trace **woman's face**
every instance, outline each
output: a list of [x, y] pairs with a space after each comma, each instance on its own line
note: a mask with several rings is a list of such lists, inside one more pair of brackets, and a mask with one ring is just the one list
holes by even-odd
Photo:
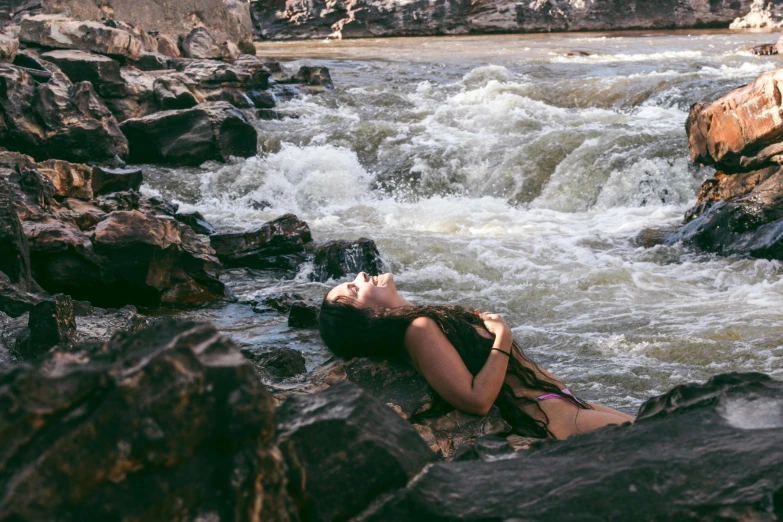
[[370, 276], [364, 272], [360, 272], [353, 281], [347, 282], [334, 287], [327, 295], [327, 300], [333, 300], [340, 296], [345, 296], [355, 300], [360, 307], [375, 308], [390, 308], [405, 305], [404, 301], [397, 291], [392, 274], [387, 273], [376, 276]]

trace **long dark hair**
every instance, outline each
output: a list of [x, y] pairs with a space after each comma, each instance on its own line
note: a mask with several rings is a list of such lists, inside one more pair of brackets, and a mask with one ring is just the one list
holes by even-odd
[[[486, 332], [483, 321], [474, 313], [462, 307], [450, 305], [430, 306], [409, 306], [376, 309], [359, 307], [351, 297], [340, 296], [333, 300], [323, 299], [319, 317], [320, 333], [327, 347], [335, 354], [345, 359], [356, 357], [392, 358], [401, 356], [404, 351], [404, 335], [411, 322], [418, 317], [428, 317], [436, 323], [459, 354], [468, 369], [474, 376], [482, 369], [488, 358], [494, 340], [479, 333], [479, 328]], [[552, 436], [548, 428], [548, 418], [536, 400], [525, 397], [516, 397], [510, 385], [504, 383], [496, 403], [504, 417], [520, 435], [544, 438]], [[542, 392], [556, 394], [580, 408], [588, 409], [589, 405], [577, 398], [564, 393], [553, 383], [539, 378], [540, 370], [534, 361], [528, 358], [514, 340], [507, 373], [516, 376], [525, 388]], [[545, 420], [536, 419], [523, 411], [522, 407], [529, 404], [535, 404]]]

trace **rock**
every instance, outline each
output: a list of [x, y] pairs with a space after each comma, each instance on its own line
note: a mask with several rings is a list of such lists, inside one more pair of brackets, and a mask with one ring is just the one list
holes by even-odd
[[300, 351], [289, 348], [279, 348], [263, 354], [255, 358], [254, 362], [265, 370], [274, 377], [279, 378], [283, 378], [292, 377], [301, 374], [306, 373], [305, 360]]
[[749, 13], [734, 20], [728, 28], [734, 30], [759, 29], [780, 29], [783, 25], [782, 13], [780, 7], [775, 7], [773, 2], [768, 3], [764, 0], [755, 0], [752, 5]]
[[91, 199], [93, 195], [91, 187], [92, 168], [83, 164], [76, 164], [61, 160], [52, 159], [41, 162], [36, 165], [36, 170], [50, 179], [54, 187], [54, 196], [58, 198], [73, 198], [87, 200]]
[[[643, 405], [635, 424], [602, 429], [569, 439], [538, 444], [523, 456], [491, 462], [472, 461], [431, 464], [406, 487], [387, 499], [383, 499], [354, 519], [358, 521], [429, 520], [511, 520], [523, 513], [526, 519], [540, 521], [585, 520], [636, 520], [641, 512], [647, 520], [668, 520], [765, 519], [778, 509], [776, 498], [783, 485], [783, 478], [778, 474], [783, 458], [778, 439], [783, 420], [778, 406], [783, 397], [783, 384], [760, 374], [728, 374], [712, 378], [707, 384], [678, 386], [666, 394]], [[557, 495], [544, 495], [540, 492], [557, 490]]]
[[13, 62], [19, 49], [19, 41], [15, 38], [10, 37], [4, 34], [0, 33], [0, 62], [4, 61]]
[[377, 496], [403, 486], [431, 460], [432, 454], [415, 429], [367, 392], [347, 383], [340, 383], [321, 393], [289, 397], [277, 410], [277, 441], [288, 466], [289, 492], [305, 520], [346, 520], [361, 510]]
[[126, 169], [112, 169], [100, 167], [95, 167], [92, 172], [91, 185], [94, 195], [97, 196], [114, 192], [131, 190], [138, 191], [143, 181], [143, 172], [140, 168]]
[[42, 54], [41, 58], [57, 65], [68, 78], [73, 83], [85, 81], [91, 82], [96, 91], [101, 97], [108, 98], [124, 97], [128, 94], [124, 80], [121, 75], [119, 62], [111, 58], [86, 51], [72, 50], [52, 51]]
[[45, 300], [33, 307], [30, 312], [28, 325], [29, 329], [29, 337], [24, 346], [17, 344], [17, 356], [24, 360], [35, 360], [53, 347], [60, 345], [66, 346], [73, 343], [76, 338], [76, 326], [73, 313], [73, 302], [70, 296], [58, 293], [49, 300]]
[[[487, 416], [477, 416], [454, 410], [437, 417], [426, 417], [417, 421], [415, 427], [423, 426], [428, 429], [432, 434], [434, 441], [429, 447], [448, 461], [459, 451], [467, 451], [462, 448], [474, 445], [476, 438], [487, 436], [498, 436], [504, 434], [509, 434], [513, 428], [503, 419], [497, 406], [492, 406]], [[509, 451], [513, 451], [509, 444]]]
[[299, 2], [295, 0], [259, 0], [250, 4], [259, 37], [263, 39], [306, 39], [445, 35], [487, 33], [512, 33], [681, 28], [712, 26], [727, 27], [735, 18], [745, 16], [754, 4], [754, 0], [740, 0], [729, 2], [705, 2], [701, 0], [668, 0], [664, 2], [651, 2], [647, 0], [631, 0], [622, 4], [622, 8], [613, 0], [570, 0], [523, 2], [511, 3], [505, 0], [489, 0], [479, 3], [444, 3], [435, 8], [425, 2], [413, 2], [389, 4], [379, 0], [339, 1], [327, 4]]
[[274, 402], [249, 365], [229, 339], [218, 334], [212, 325], [168, 320], [138, 333], [115, 336], [110, 343], [85, 346], [78, 356], [56, 353], [40, 367], [22, 365], [0, 372], [0, 392], [14, 408], [0, 410], [0, 433], [4, 442], [0, 457], [5, 487], [0, 519], [49, 520], [64, 516], [73, 520], [124, 520], [130, 522], [175, 520], [291, 520], [282, 458], [274, 443]]
[[159, 107], [155, 99], [154, 93], [155, 77], [134, 67], [121, 67], [120, 74], [124, 82], [125, 88], [128, 94], [123, 98], [109, 98], [105, 99], [106, 104], [119, 122], [132, 118], [141, 118], [157, 111]]
[[310, 66], [302, 66], [292, 78], [295, 83], [299, 83], [311, 86], [318, 86], [328, 90], [332, 89], [333, 85], [328, 68], [321, 66], [316, 67]]
[[485, 461], [494, 461], [512, 457], [514, 454], [514, 450], [508, 440], [502, 436], [492, 435], [486, 435], [478, 438], [471, 443], [463, 446], [454, 454], [454, 461], [480, 460]]
[[761, 75], [748, 85], [731, 92], [714, 102], [694, 104], [685, 125], [693, 162], [715, 166], [720, 169], [735, 171], [745, 165], [762, 164], [783, 153], [783, 146], [780, 142], [783, 135], [783, 106], [777, 93], [783, 78], [783, 68]]
[[294, 328], [318, 328], [318, 316], [320, 308], [317, 304], [311, 301], [297, 301], [292, 303], [289, 311], [288, 322], [288, 326]]
[[667, 228], [645, 228], [633, 238], [632, 242], [635, 246], [648, 249], [665, 243], [668, 237], [677, 232], [675, 229]]
[[138, 59], [133, 62], [133, 65], [141, 71], [154, 71], [172, 69], [175, 67], [171, 57], [168, 55], [155, 52], [143, 52]]
[[783, 54], [783, 35], [781, 35], [778, 39], [775, 45], [776, 50], [778, 54]]
[[[249, 42], [252, 38], [253, 26], [248, 2], [241, 0], [182, 0], [161, 2], [157, 0], [103, 0], [99, 2], [92, 0], [11, 0], [12, 2], [24, 4], [13, 9], [12, 19], [18, 22], [25, 15], [43, 13], [65, 15], [77, 20], [101, 20], [120, 29], [124, 29], [141, 27], [154, 34], [175, 35], [186, 34], [194, 27], [203, 25], [209, 29], [219, 41]], [[132, 31], [137, 38], [146, 40], [144, 31]], [[0, 2], [0, 19], [2, 19], [3, 4]], [[148, 50], [149, 44], [145, 41], [143, 46]]]
[[44, 299], [40, 296], [24, 290], [18, 285], [11, 282], [5, 273], [0, 272], [0, 312], [14, 318], [21, 316], [31, 310]]
[[274, 96], [271, 92], [263, 91], [252, 91], [245, 94], [252, 100], [254, 106], [260, 108], [256, 112], [257, 117], [264, 119], [283, 119], [278, 117], [270, 118], [263, 118], [264, 111], [273, 112], [268, 110], [274, 108], [277, 104]]
[[236, 233], [218, 233], [210, 236], [211, 244], [221, 261], [228, 267], [247, 267], [260, 269], [292, 271], [296, 269], [306, 258], [305, 246], [312, 242], [312, 236], [308, 225], [292, 214], [286, 214], [251, 231]]
[[72, 84], [64, 74], [58, 70], [53, 71], [47, 83], [40, 84], [23, 68], [14, 65], [0, 64], [0, 120], [0, 139], [8, 148], [29, 154], [39, 160], [54, 158], [80, 163], [97, 162], [111, 163], [121, 162], [128, 152], [128, 144], [121, 132], [114, 117], [88, 82]]
[[286, 293], [271, 294], [263, 297], [257, 300], [251, 301], [251, 304], [255, 313], [266, 313], [271, 312], [288, 313], [295, 302], [304, 300], [304, 297], [295, 293], [286, 292]]
[[158, 51], [160, 54], [174, 58], [180, 58], [182, 55], [176, 38], [170, 35], [162, 34], [157, 37]]
[[756, 46], [750, 49], [751, 53], [758, 56], [764, 56], [777, 55], [778, 51], [776, 45], [777, 44], [761, 44], [763, 45]]
[[[0, 272], [5, 274], [8, 278], [10, 283], [17, 285], [22, 292], [29, 291], [32, 287], [29, 245], [11, 198], [11, 187], [0, 178]], [[12, 316], [3, 304], [4, 297], [0, 297], [0, 310]]]
[[177, 220], [189, 226], [196, 234], [208, 235], [216, 233], [216, 231], [209, 222], [207, 222], [203, 215], [197, 211], [192, 211], [190, 212], [176, 213], [174, 216]]
[[383, 263], [374, 241], [366, 238], [361, 238], [355, 241], [335, 240], [319, 244], [314, 247], [314, 265], [311, 280], [323, 282], [332, 279], [336, 279], [363, 271], [371, 275], [378, 275], [382, 273]]
[[161, 163], [180, 166], [197, 165], [209, 160], [226, 161], [230, 156], [251, 157], [257, 153], [257, 133], [254, 127], [249, 124], [241, 112], [225, 102], [202, 103], [194, 108], [177, 111], [165, 111], [142, 118], [133, 118], [125, 121], [119, 126], [127, 138], [130, 148], [129, 160], [135, 163]]
[[227, 40], [220, 46], [221, 52], [221, 58], [226, 61], [233, 62], [237, 60], [241, 53], [240, 49], [233, 41]]
[[22, 20], [19, 38], [21, 42], [57, 49], [77, 49], [136, 60], [143, 48], [141, 40], [130, 32], [108, 26], [100, 22], [75, 20], [59, 15], [37, 15]]
[[196, 59], [208, 59], [217, 60], [222, 58], [224, 53], [220, 45], [209, 30], [204, 27], [196, 27], [182, 39], [182, 50], [185, 57]]

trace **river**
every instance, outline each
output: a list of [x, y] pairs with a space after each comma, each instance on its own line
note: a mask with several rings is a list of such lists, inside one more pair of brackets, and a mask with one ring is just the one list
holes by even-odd
[[[760, 371], [783, 379], [783, 266], [776, 261], [716, 257], [679, 246], [639, 247], [633, 239], [644, 229], [675, 226], [695, 200], [700, 183], [714, 171], [689, 164], [684, 124], [691, 103], [712, 99], [783, 64], [783, 58], [752, 56], [747, 48], [774, 41], [775, 35], [691, 31], [675, 32], [482, 36], [259, 43], [259, 55], [280, 58], [286, 66], [327, 65], [337, 88], [327, 94], [297, 98], [278, 106], [285, 119], [259, 123], [260, 155], [226, 165], [209, 163], [194, 169], [145, 168], [145, 192], [171, 198], [185, 209], [199, 209], [219, 230], [242, 230], [291, 211], [309, 223], [316, 239], [369, 237], [375, 240], [404, 297], [418, 303], [452, 303], [503, 313], [526, 352], [564, 380], [579, 396], [633, 413], [644, 400], [677, 385], [729, 371]], [[187, 313], [213, 321], [246, 349], [264, 351], [282, 345], [302, 350], [310, 370], [329, 356], [314, 332], [288, 330], [284, 317], [254, 314], [247, 305], [235, 304]], [[305, 269], [293, 280], [280, 280], [252, 270], [228, 270], [223, 277], [243, 301], [272, 292], [293, 291], [320, 300], [331, 284], [309, 283]], [[261, 201], [272, 206], [255, 211]]]

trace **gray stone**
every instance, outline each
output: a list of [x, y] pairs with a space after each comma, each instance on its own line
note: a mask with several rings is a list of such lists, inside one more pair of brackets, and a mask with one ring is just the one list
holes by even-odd
[[110, 27], [100, 22], [74, 20], [58, 15], [39, 15], [23, 19], [21, 24], [20, 41], [54, 49], [79, 49], [109, 55], [133, 59], [137, 59], [142, 49], [142, 41], [133, 34], [127, 31]]
[[0, 33], [0, 61], [13, 62], [19, 49], [19, 43], [18, 39], [10, 37], [4, 34]]

